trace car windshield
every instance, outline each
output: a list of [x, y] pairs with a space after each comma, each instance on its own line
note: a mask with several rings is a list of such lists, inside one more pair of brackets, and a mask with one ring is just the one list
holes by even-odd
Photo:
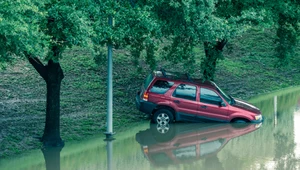
[[234, 99], [228, 95], [224, 92], [215, 84], [217, 90], [226, 101], [231, 105], [234, 103]]

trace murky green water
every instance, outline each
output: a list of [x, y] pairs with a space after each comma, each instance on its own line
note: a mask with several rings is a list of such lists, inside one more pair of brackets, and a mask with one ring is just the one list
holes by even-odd
[[115, 135], [117, 139], [111, 142], [107, 142], [103, 141], [104, 136], [102, 133], [99, 138], [92, 139], [78, 143], [66, 144], [65, 148], [57, 148], [54, 150], [38, 150], [19, 157], [4, 160], [0, 160], [0, 170], [100, 170], [146, 170], [161, 169], [192, 170], [197, 169], [220, 170], [247, 170], [251, 169], [256, 170], [271, 170], [275, 169], [282, 170], [288, 169], [293, 170], [300, 169], [300, 87], [254, 98], [250, 102], [260, 108], [266, 120], [261, 124], [236, 125], [230, 124], [187, 124], [181, 123], [166, 127], [152, 126], [147, 122], [137, 127], [133, 128], [130, 132], [122, 133]]

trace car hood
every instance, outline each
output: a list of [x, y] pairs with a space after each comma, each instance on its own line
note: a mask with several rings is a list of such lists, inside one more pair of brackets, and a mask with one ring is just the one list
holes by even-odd
[[238, 99], [234, 99], [235, 101], [234, 105], [233, 103], [232, 106], [243, 109], [250, 111], [257, 114], [261, 114], [260, 110], [256, 107], [242, 100]]

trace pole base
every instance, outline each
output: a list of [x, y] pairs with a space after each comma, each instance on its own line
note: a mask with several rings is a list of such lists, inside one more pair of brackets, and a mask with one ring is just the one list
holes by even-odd
[[116, 133], [110, 132], [104, 132], [105, 136], [106, 134], [106, 139], [103, 140], [106, 141], [111, 141], [116, 139], [112, 136]]

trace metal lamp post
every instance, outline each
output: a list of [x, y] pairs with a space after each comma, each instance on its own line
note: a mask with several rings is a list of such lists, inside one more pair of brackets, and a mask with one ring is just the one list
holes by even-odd
[[[110, 40], [108, 43], [108, 59], [107, 74], [108, 72], [107, 79], [107, 125], [106, 123], [107, 131], [105, 132], [106, 138], [107, 139], [111, 139], [114, 137], [112, 137], [114, 133], [113, 132], [113, 88], [112, 77], [113, 79], [112, 70], [113, 65], [112, 54], [112, 43]], [[113, 20], [112, 16], [109, 16], [108, 21], [108, 23], [112, 28], [113, 24]]]

